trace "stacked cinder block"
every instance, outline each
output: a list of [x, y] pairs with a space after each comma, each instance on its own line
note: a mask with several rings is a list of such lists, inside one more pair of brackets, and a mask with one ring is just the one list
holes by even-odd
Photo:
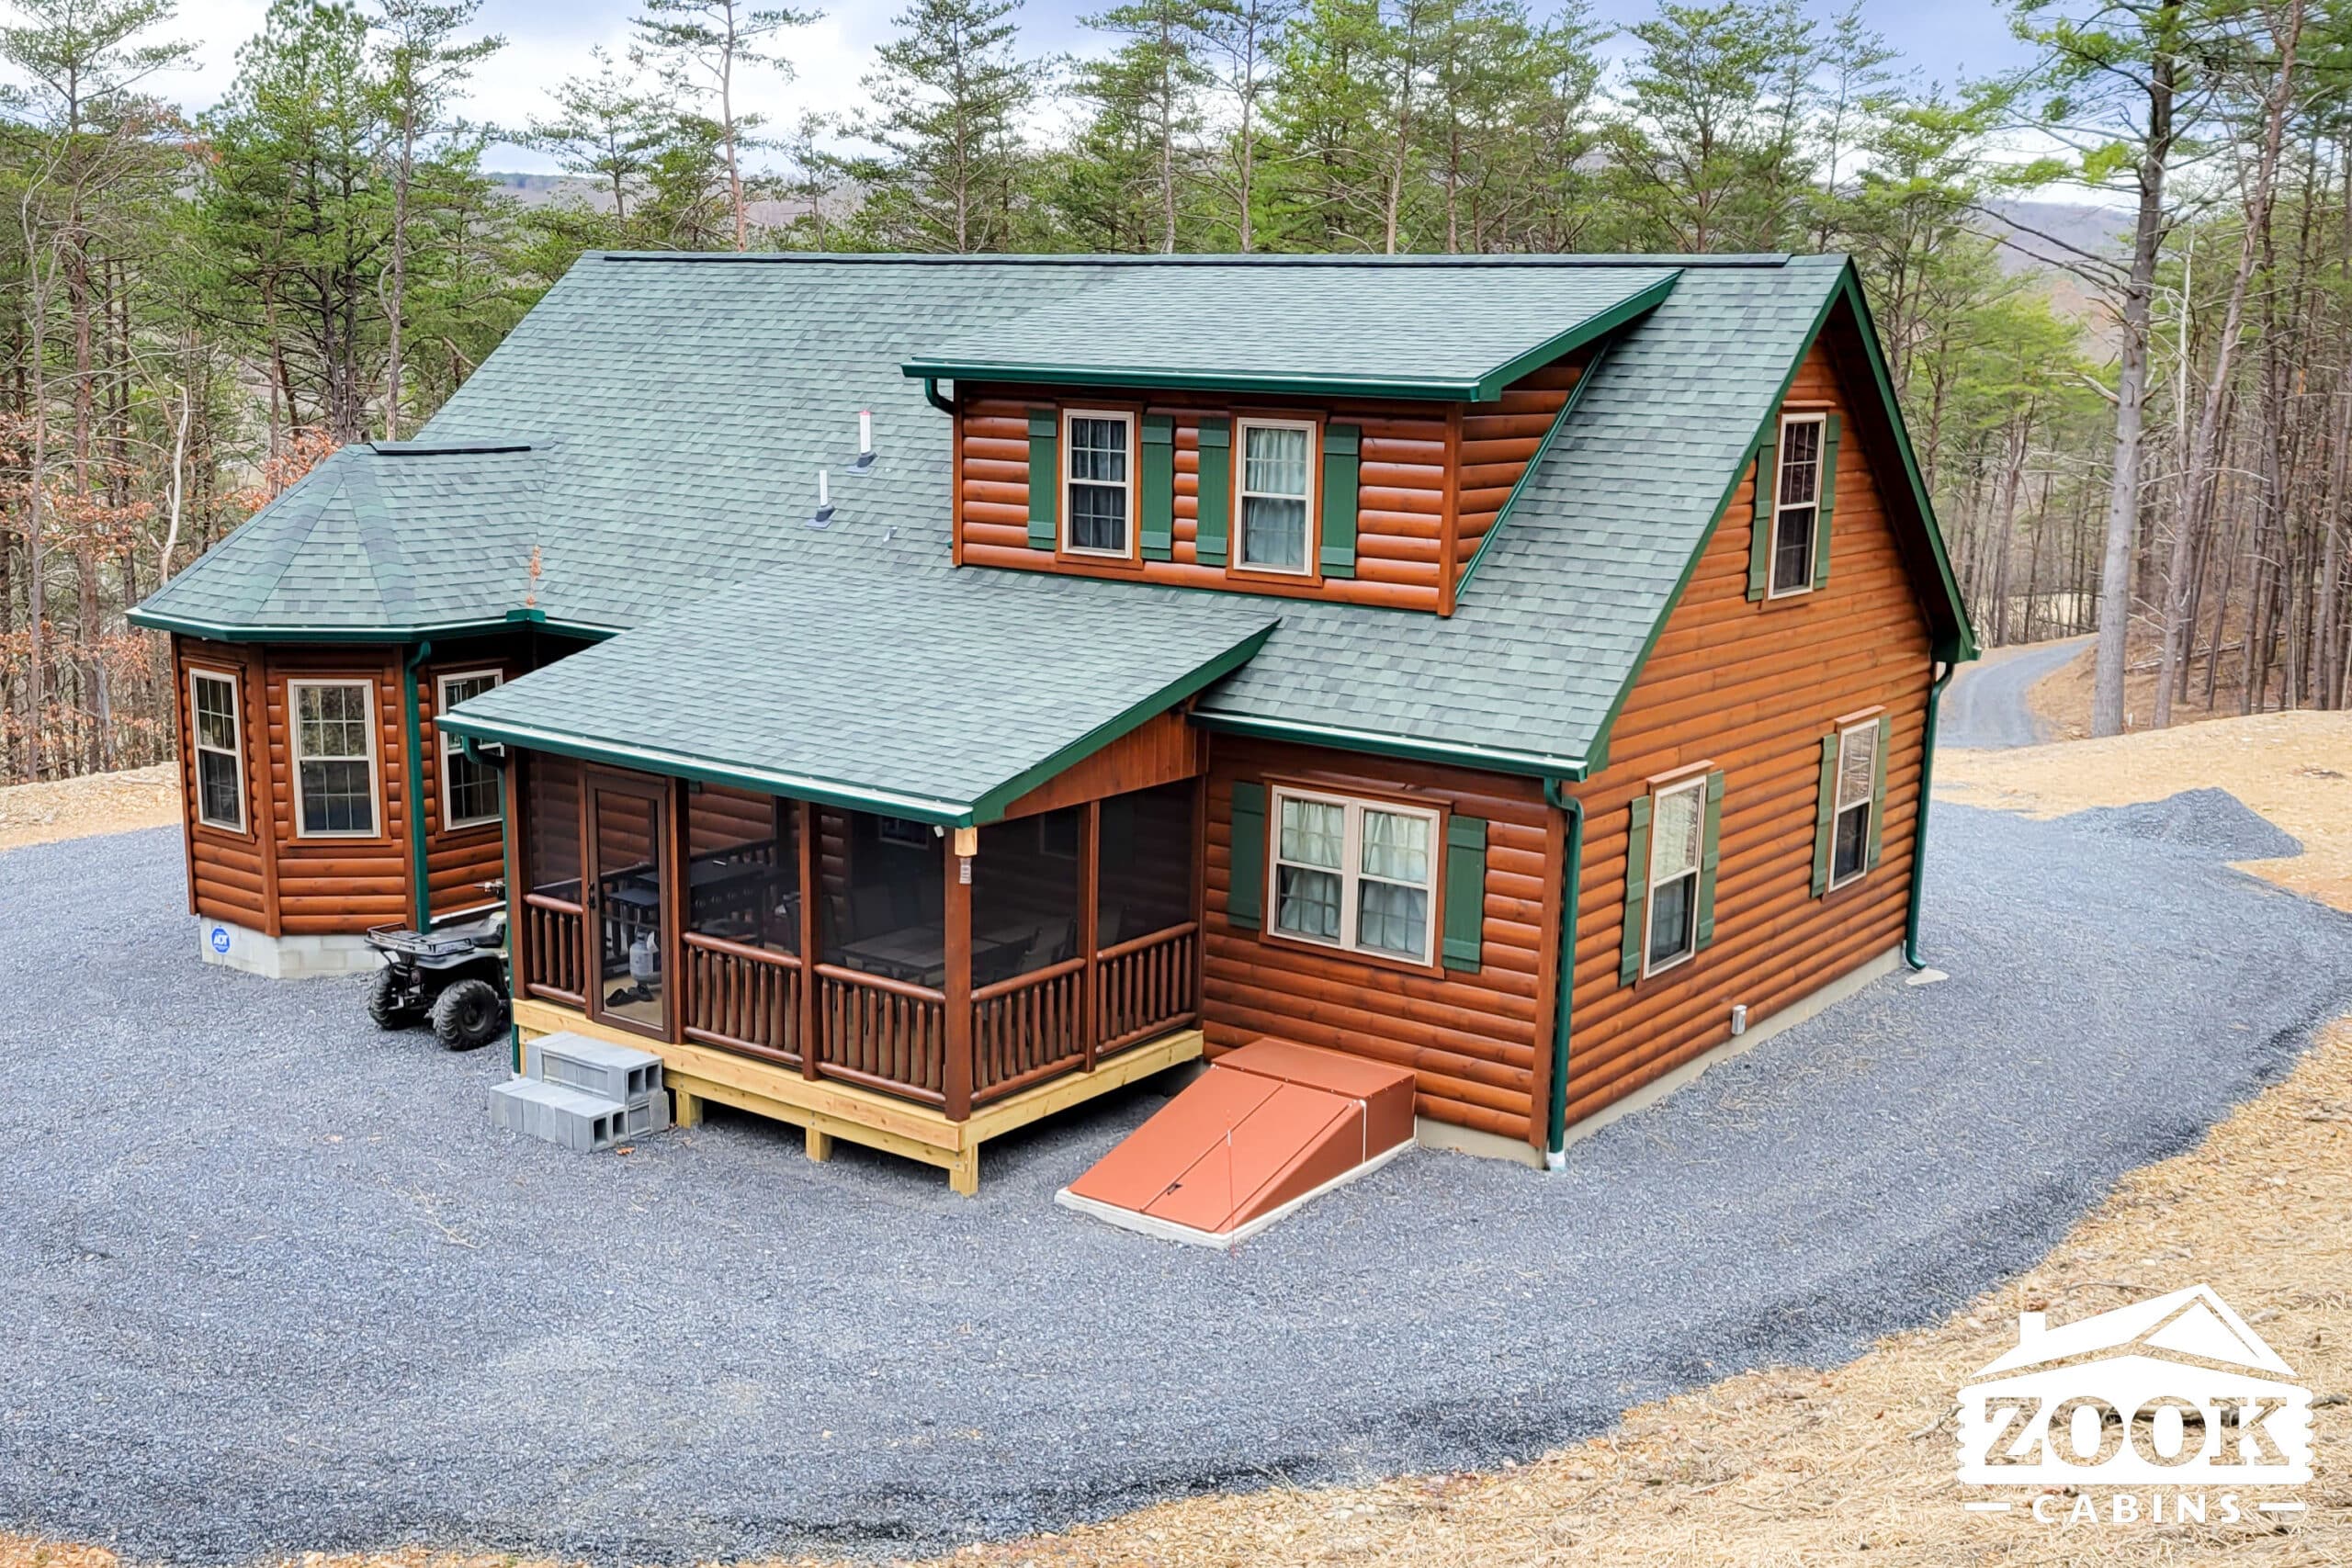
[[578, 1150], [602, 1150], [669, 1126], [669, 1105], [660, 1056], [565, 1032], [531, 1040], [526, 1051], [527, 1074], [492, 1089], [493, 1124]]

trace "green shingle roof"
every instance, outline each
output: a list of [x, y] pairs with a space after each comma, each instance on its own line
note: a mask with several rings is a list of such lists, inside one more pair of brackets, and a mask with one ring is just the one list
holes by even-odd
[[269, 506], [143, 603], [137, 615], [144, 624], [209, 636], [401, 639], [417, 625], [500, 621], [526, 594], [530, 547], [542, 530], [541, 504], [553, 487], [554, 452], [549, 443], [356, 443], [329, 456]]
[[[1415, 290], [1429, 313], [1471, 312], [1526, 277], [1624, 298], [1665, 270], [1679, 271], [1665, 299], [1611, 335], [1566, 426], [1530, 475], [1451, 616], [967, 568], [962, 592], [1003, 595], [1035, 618], [1147, 615], [1159, 604], [1205, 601], [1279, 618], [1261, 654], [1200, 696], [1193, 716], [1209, 724], [1570, 775], [1599, 763], [1616, 706], [1803, 352], [1835, 302], [1860, 298], [1842, 258], [981, 258], [588, 255], [549, 291], [424, 433], [435, 448], [527, 442], [530, 451], [336, 458], [187, 570], [138, 613], [143, 623], [323, 639], [432, 634], [504, 617], [521, 607], [530, 549], [542, 552], [537, 604], [551, 626], [633, 627], [725, 591], [737, 611], [671, 623], [723, 663], [729, 639], [760, 628], [754, 578], [846, 584], [941, 572], [949, 558], [950, 423], [899, 367], [943, 342], [1003, 341], [1023, 314], [1078, 299], [1106, 279], [1182, 276], [1191, 287], [1237, 299], [1298, 276]], [[1970, 657], [1966, 626], [1947, 574], [1921, 589], [1943, 657]], [[355, 463], [374, 475], [390, 527], [366, 531], [343, 474]], [[878, 458], [870, 474], [852, 474], [860, 408], [874, 412]], [[830, 468], [836, 514], [828, 528], [810, 528], [819, 468]], [[559, 680], [583, 654], [511, 684], [509, 694]], [[1356, 344], [1385, 343], [1385, 323], [1368, 315], [1351, 329]], [[821, 639], [841, 589], [808, 616], [806, 634]], [[1916, 496], [1928, 552], [1942, 571], [1923, 496]]]
[[1151, 386], [1293, 393], [1493, 400], [1516, 378], [1595, 339], [1667, 298], [1679, 272], [1676, 267], [1645, 263], [1488, 270], [1474, 291], [1445, 286], [1442, 276], [1420, 267], [1330, 266], [1262, 269], [1238, 288], [1227, 269], [1202, 266], [1121, 269], [985, 331], [965, 333], [911, 357], [903, 367], [908, 376], [1052, 384]]
[[441, 718], [450, 731], [953, 825], [992, 819], [1012, 800], [1227, 673], [1258, 650], [1276, 620], [1270, 602], [1228, 595], [1166, 597], [1142, 606], [1105, 595], [1080, 604], [1040, 588], [941, 564], [897, 570], [854, 566], [820, 577], [789, 572], [744, 584], [470, 700]]

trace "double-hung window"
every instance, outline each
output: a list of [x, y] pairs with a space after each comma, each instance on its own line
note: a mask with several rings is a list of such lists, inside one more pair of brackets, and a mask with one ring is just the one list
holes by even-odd
[[1436, 911], [1436, 851], [1440, 819], [1437, 811], [1279, 788], [1272, 791], [1277, 827], [1271, 862], [1274, 932], [1342, 950], [1430, 964]]
[[1132, 552], [1135, 488], [1133, 478], [1134, 418], [1126, 413], [1073, 410], [1065, 416], [1064, 442], [1065, 547], [1074, 553], [1127, 558]]
[[1834, 888], [1853, 881], [1868, 869], [1872, 815], [1878, 809], [1875, 792], [1881, 724], [1875, 717], [1839, 731], [1829, 886]]
[[372, 682], [365, 681], [307, 681], [288, 683], [293, 716], [292, 749], [297, 773], [298, 835], [304, 837], [373, 837], [377, 830]]
[[1812, 591], [1815, 578], [1815, 545], [1824, 462], [1825, 417], [1817, 414], [1788, 417], [1781, 424], [1772, 545], [1770, 592], [1773, 598]]
[[1313, 425], [1306, 423], [1244, 420], [1238, 423], [1241, 451], [1239, 565], [1247, 569], [1297, 573], [1309, 572], [1313, 548], [1312, 503]]
[[1703, 848], [1707, 778], [1703, 774], [1684, 784], [1657, 791], [1653, 797], [1649, 855], [1644, 974], [1655, 974], [1690, 958], [1696, 950], [1698, 895]]
[[198, 820], [204, 825], [240, 833], [245, 830], [245, 796], [237, 687], [232, 675], [191, 670], [188, 676]]
[[[445, 831], [484, 825], [498, 820], [501, 815], [500, 773], [495, 767], [467, 755], [459, 737], [443, 732], [439, 744], [442, 789], [442, 827]], [[478, 671], [438, 677], [436, 715], [499, 685], [503, 678], [499, 671]]]

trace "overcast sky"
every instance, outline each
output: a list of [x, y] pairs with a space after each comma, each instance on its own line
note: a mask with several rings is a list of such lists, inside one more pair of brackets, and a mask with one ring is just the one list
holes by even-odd
[[[471, 110], [475, 118], [509, 126], [546, 112], [548, 89], [586, 66], [589, 49], [599, 42], [618, 52], [627, 43], [633, 0], [485, 0], [481, 19], [485, 29], [503, 33], [510, 43], [477, 81]], [[796, 65], [793, 81], [758, 71], [745, 86], [747, 104], [780, 124], [808, 109], [842, 113], [862, 103], [859, 82], [904, 0], [835, 0], [823, 21], [791, 34], [786, 47]], [[1871, 22], [1911, 62], [1942, 81], [2014, 65], [2023, 58], [2000, 8], [1985, 0], [1870, 0]], [[199, 43], [199, 65], [165, 88], [194, 111], [215, 102], [233, 75], [236, 47], [260, 28], [267, 0], [180, 0], [176, 33]], [[1104, 46], [1077, 21], [1106, 0], [1030, 0], [1019, 14], [1028, 48], [1040, 51], [1091, 52]], [[1596, 0], [1601, 20], [1620, 26], [1650, 13], [1650, 0]], [[515, 148], [501, 148], [488, 161], [496, 169], [543, 171], [553, 167], [544, 156]], [[1815, 0], [1815, 10], [1826, 17], [1830, 6]]]

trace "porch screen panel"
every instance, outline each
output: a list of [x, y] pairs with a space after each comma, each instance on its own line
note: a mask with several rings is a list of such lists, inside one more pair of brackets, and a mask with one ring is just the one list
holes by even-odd
[[526, 835], [525, 860], [527, 890], [574, 904], [580, 902], [582, 866], [580, 830], [581, 765], [573, 759], [549, 753], [529, 753], [525, 764]]
[[929, 824], [861, 812], [821, 808], [818, 813], [820, 961], [935, 989], [944, 981], [944, 847]]
[[797, 805], [775, 796], [706, 784], [687, 796], [688, 877], [687, 927], [693, 931], [744, 945], [785, 953], [797, 953], [799, 920]]
[[1080, 840], [1084, 821], [1082, 809], [1070, 807], [982, 827], [973, 872], [972, 922], [974, 946], [973, 982], [976, 988], [1069, 960], [1078, 953], [1080, 913]]
[[1194, 914], [1194, 782], [1187, 780], [1111, 797], [1102, 802], [1098, 923], [1098, 944], [1106, 948], [1193, 920]]

